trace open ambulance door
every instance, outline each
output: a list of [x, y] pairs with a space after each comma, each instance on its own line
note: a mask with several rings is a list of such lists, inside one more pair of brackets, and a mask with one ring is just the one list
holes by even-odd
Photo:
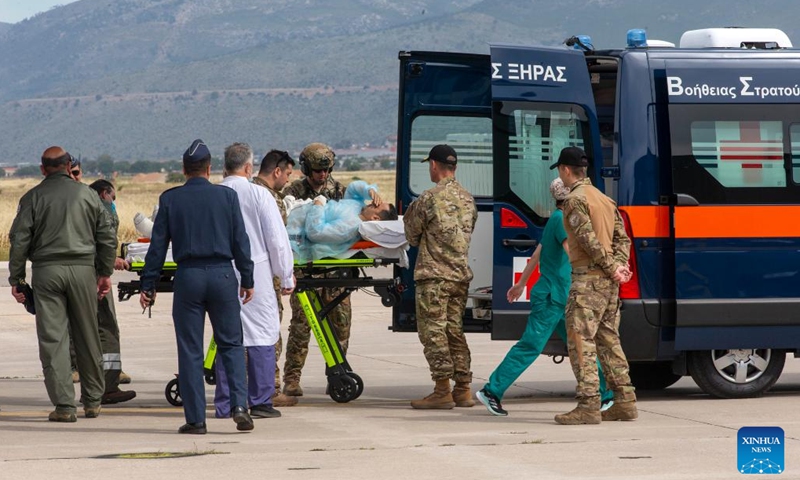
[[[556, 162], [561, 148], [577, 146], [585, 150], [590, 160], [589, 177], [601, 189], [599, 174], [602, 164], [599, 130], [591, 82], [586, 59], [582, 52], [565, 48], [531, 47], [492, 45], [491, 50], [491, 77], [494, 171], [494, 221], [492, 293], [492, 339], [518, 339], [524, 330], [530, 308], [528, 291], [538, 277], [538, 268], [533, 274], [522, 297], [512, 304], [507, 301], [506, 292], [520, 277], [529, 258], [540, 241], [544, 226], [556, 207], [549, 190], [550, 182], [559, 175], [549, 167]], [[557, 344], [552, 344], [547, 353], [564, 353]]]
[[[434, 186], [429, 177], [428, 163], [420, 163], [434, 145], [445, 143], [453, 146], [458, 155], [457, 180], [474, 196], [478, 210], [478, 219], [469, 252], [470, 265], [475, 276], [470, 286], [471, 292], [491, 285], [492, 277], [491, 245], [493, 236], [492, 213], [492, 129], [490, 75], [490, 64], [488, 55], [431, 52], [399, 52], [400, 68], [396, 182], [396, 204], [401, 215], [422, 192]], [[417, 254], [417, 248], [410, 248], [410, 268], [395, 268], [395, 278], [400, 278], [404, 288], [400, 302], [393, 309], [392, 331], [416, 331], [416, 326], [413, 269]], [[467, 305], [464, 322], [465, 329], [472, 331], [489, 331], [491, 318], [485, 309], [473, 308], [480, 300], [473, 297]]]

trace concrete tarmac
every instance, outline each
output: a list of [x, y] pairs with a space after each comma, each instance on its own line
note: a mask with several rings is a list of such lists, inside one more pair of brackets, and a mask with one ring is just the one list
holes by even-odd
[[[59, 424], [46, 421], [52, 406], [47, 398], [38, 355], [34, 318], [12, 299], [7, 284], [7, 269], [1, 266], [0, 312], [0, 479], [158, 479], [162, 478], [221, 479], [279, 478], [283, 479], [505, 479], [528, 478], [557, 479], [723, 479], [738, 478], [737, 431], [741, 426], [780, 426], [785, 432], [785, 471], [780, 478], [800, 478], [800, 362], [790, 357], [779, 383], [762, 399], [720, 400], [707, 397], [688, 377], [660, 392], [639, 392], [639, 420], [632, 422], [611, 422], [589, 426], [560, 426], [553, 422], [553, 415], [573, 409], [574, 379], [567, 361], [559, 365], [542, 356], [508, 392], [503, 404], [510, 413], [509, 417], [492, 417], [482, 405], [445, 411], [417, 411], [410, 408], [409, 400], [430, 394], [433, 384], [416, 334], [390, 332], [391, 310], [382, 306], [379, 299], [360, 292], [353, 294], [354, 318], [348, 360], [366, 384], [361, 398], [339, 405], [325, 395], [324, 363], [313, 339], [301, 384], [305, 393], [296, 407], [282, 408], [282, 418], [258, 420], [252, 433], [239, 433], [230, 419], [213, 419], [213, 387], [208, 387], [208, 435], [177, 435], [177, 429], [184, 421], [182, 410], [168, 405], [163, 390], [178, 368], [171, 314], [172, 294], [159, 294], [151, 319], [143, 315], [136, 299], [116, 303], [121, 332], [123, 370], [133, 377], [133, 383], [122, 388], [136, 390], [137, 398], [124, 404], [104, 406], [98, 419], [85, 419], [80, 408], [77, 424]], [[480, 388], [513, 343], [491, 341], [488, 334], [468, 334], [476, 388]], [[115, 283], [130, 274], [114, 275]], [[285, 340], [288, 317], [282, 326]]]

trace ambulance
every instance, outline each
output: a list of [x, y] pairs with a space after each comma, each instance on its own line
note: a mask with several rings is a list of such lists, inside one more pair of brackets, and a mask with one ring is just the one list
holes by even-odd
[[[634, 385], [641, 389], [664, 389], [689, 374], [704, 392], [720, 398], [754, 397], [765, 393], [779, 378], [787, 356], [800, 353], [800, 55], [783, 32], [775, 29], [715, 28], [685, 32], [677, 45], [648, 39], [644, 30], [629, 30], [625, 48], [596, 50], [589, 36], [573, 36], [561, 47], [490, 45], [490, 54], [400, 51], [400, 93], [398, 117], [397, 202], [400, 213], [431, 184], [423, 159], [433, 145], [446, 142], [458, 151], [457, 179], [474, 195], [480, 213], [470, 250], [470, 263], [475, 274], [465, 319], [465, 330], [489, 332], [495, 340], [517, 340], [523, 331], [531, 305], [526, 297], [509, 304], [505, 292], [519, 277], [555, 207], [547, 188], [557, 172], [549, 169], [563, 147], [579, 146], [590, 156], [589, 176], [594, 184], [617, 202], [632, 240], [631, 261], [634, 278], [621, 288], [622, 312], [620, 331]], [[412, 269], [396, 269], [407, 288], [393, 311], [393, 330], [413, 331], [416, 327]], [[565, 355], [564, 345], [551, 338], [545, 354]]]

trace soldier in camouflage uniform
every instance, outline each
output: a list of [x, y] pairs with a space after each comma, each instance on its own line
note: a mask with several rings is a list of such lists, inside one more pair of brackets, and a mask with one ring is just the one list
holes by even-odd
[[[560, 424], [599, 424], [603, 420], [633, 420], [638, 417], [635, 394], [629, 375], [629, 365], [620, 344], [618, 329], [620, 320], [619, 285], [630, 280], [631, 274], [628, 264], [631, 243], [624, 229], [622, 219], [615, 203], [592, 185], [586, 174], [588, 159], [584, 151], [576, 147], [566, 147], [560, 154], [558, 162], [550, 168], [558, 168], [560, 178], [571, 190], [565, 201], [563, 215], [572, 269], [572, 282], [566, 306], [566, 321], [569, 357], [577, 381], [576, 394], [578, 406], [568, 413], [556, 415], [555, 421]], [[599, 381], [596, 361], [598, 357], [604, 371], [607, 384], [614, 393], [614, 406], [601, 413], [598, 391]]]
[[[136, 397], [136, 391], [124, 391], [119, 388], [121, 368], [120, 334], [112, 295], [107, 295], [98, 301], [97, 321], [103, 355], [103, 366], [105, 381], [105, 392], [102, 397], [101, 404], [113, 404], [127, 401]], [[119, 225], [119, 218], [117, 214], [115, 205], [116, 195], [115, 187], [108, 180], [97, 180], [88, 186], [96, 192], [111, 216], [113, 228], [116, 236]], [[124, 259], [117, 257], [114, 266], [115, 270], [124, 270], [129, 268], [129, 264]]]
[[[347, 187], [330, 177], [335, 161], [335, 154], [327, 145], [320, 143], [311, 143], [303, 149], [299, 157], [300, 169], [305, 177], [294, 182], [284, 189], [283, 196], [293, 196], [296, 200], [312, 199], [318, 196], [322, 196], [330, 200], [342, 200]], [[290, 304], [292, 311], [286, 348], [286, 358], [284, 366], [284, 386], [283, 393], [290, 396], [302, 396], [303, 392], [299, 384], [302, 370], [307, 356], [310, 337], [310, 328], [296, 294], [290, 296]], [[350, 298], [349, 296], [329, 313], [327, 317], [342, 348], [344, 354], [347, 350], [352, 316]], [[329, 303], [343, 291], [339, 288], [323, 288], [318, 290], [322, 302]], [[295, 274], [299, 279], [303, 275], [296, 269]]]
[[[281, 191], [291, 178], [295, 162], [287, 152], [278, 150], [270, 150], [262, 160], [258, 175], [253, 179], [253, 183], [264, 187], [273, 195], [279, 208], [284, 225], [287, 221], [287, 214]], [[275, 366], [275, 394], [273, 398], [273, 405], [277, 407], [289, 407], [297, 404], [297, 397], [288, 396], [281, 392], [281, 381], [279, 361], [283, 345], [281, 334], [275, 346], [276, 361]], [[281, 299], [281, 279], [275, 276], [273, 282], [276, 295], [278, 299], [279, 321], [282, 322], [283, 306]]]
[[[436, 145], [423, 162], [429, 161], [430, 178], [437, 185], [425, 192], [409, 206], [404, 216], [406, 238], [412, 246], [418, 247], [418, 255], [414, 269], [416, 296], [416, 315], [418, 332], [435, 386], [434, 392], [423, 399], [411, 401], [414, 409], [451, 409], [455, 406], [470, 407], [474, 405], [470, 390], [472, 378], [470, 352], [463, 330], [463, 316], [467, 300], [468, 286], [474, 276], [468, 264], [468, 251], [477, 216], [477, 210], [472, 195], [455, 180], [457, 157], [455, 150], [447, 145]], [[455, 380], [455, 387], [451, 393], [450, 379]]]

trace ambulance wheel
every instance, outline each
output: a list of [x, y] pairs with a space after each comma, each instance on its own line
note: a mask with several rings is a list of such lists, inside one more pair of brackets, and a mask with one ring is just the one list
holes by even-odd
[[682, 378], [683, 376], [673, 373], [671, 363], [667, 362], [653, 362], [651, 363], [631, 363], [629, 372], [632, 383], [637, 390], [662, 390], [672, 385]]
[[749, 398], [761, 396], [773, 386], [781, 374], [785, 364], [786, 352], [782, 350], [766, 349], [737, 349], [729, 350], [695, 351], [689, 353], [688, 360], [689, 372], [699, 387], [707, 394], [721, 398]]
[[359, 398], [363, 392], [364, 386], [362, 378], [358, 375], [352, 372], [348, 372], [348, 376], [353, 379], [356, 383], [356, 393], [354, 399]]
[[168, 382], [165, 391], [165, 395], [168, 402], [172, 405], [180, 408], [183, 404], [181, 396], [179, 387], [178, 378], [174, 378]]
[[358, 386], [355, 379], [347, 375], [342, 375], [337, 381], [338, 385], [333, 384], [329, 384], [329, 396], [338, 403], [346, 403], [358, 397]]

